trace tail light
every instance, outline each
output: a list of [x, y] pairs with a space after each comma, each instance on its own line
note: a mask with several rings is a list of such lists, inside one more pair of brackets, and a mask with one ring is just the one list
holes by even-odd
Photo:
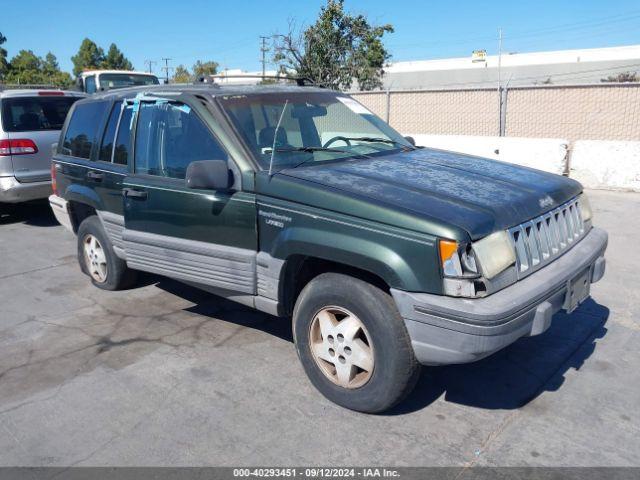
[[57, 173], [56, 164], [52, 162], [51, 165], [51, 185], [53, 192], [54, 196], [58, 194], [57, 187], [57, 182], [56, 175]]
[[40, 96], [64, 96], [64, 92], [60, 91], [41, 91], [37, 93]]
[[33, 154], [38, 152], [37, 146], [32, 140], [28, 139], [12, 139], [8, 140], [6, 139], [4, 140], [0, 140], [0, 156], [18, 155]]

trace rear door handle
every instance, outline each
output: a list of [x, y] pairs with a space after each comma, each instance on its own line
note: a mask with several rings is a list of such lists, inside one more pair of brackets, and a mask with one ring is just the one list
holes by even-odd
[[86, 175], [87, 178], [93, 180], [98, 181], [102, 181], [103, 177], [104, 179], [104, 174], [93, 171], [88, 171]]
[[130, 188], [124, 188], [122, 192], [123, 192], [123, 196], [127, 198], [134, 198], [143, 200], [147, 199], [148, 195], [149, 194], [145, 191], [138, 190]]

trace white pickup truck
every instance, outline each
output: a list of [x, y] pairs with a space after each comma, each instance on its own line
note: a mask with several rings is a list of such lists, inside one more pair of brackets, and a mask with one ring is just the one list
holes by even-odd
[[151, 73], [131, 71], [115, 70], [91, 70], [82, 72], [78, 77], [77, 85], [80, 90], [86, 93], [91, 94], [102, 91], [137, 86], [157, 85], [160, 83], [158, 77]]

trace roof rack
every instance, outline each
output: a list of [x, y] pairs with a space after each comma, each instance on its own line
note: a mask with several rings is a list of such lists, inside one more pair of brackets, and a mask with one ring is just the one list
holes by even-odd
[[[234, 79], [252, 79], [271, 80], [290, 81], [294, 82], [299, 86], [314, 86], [324, 88], [322, 85], [315, 82], [311, 79], [307, 77], [301, 77], [282, 75], [271, 75], [249, 74], [234, 74], [232, 75], [220, 74], [204, 76], [198, 78], [197, 83], [216, 83], [215, 80]], [[211, 82], [207, 81], [211, 78]]]

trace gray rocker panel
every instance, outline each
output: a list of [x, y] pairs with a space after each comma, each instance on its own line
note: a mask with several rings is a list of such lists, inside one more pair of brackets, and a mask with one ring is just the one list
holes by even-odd
[[256, 251], [178, 238], [125, 229], [123, 235], [123, 241], [127, 264], [131, 268], [159, 274], [189, 282], [255, 295], [256, 275]]

